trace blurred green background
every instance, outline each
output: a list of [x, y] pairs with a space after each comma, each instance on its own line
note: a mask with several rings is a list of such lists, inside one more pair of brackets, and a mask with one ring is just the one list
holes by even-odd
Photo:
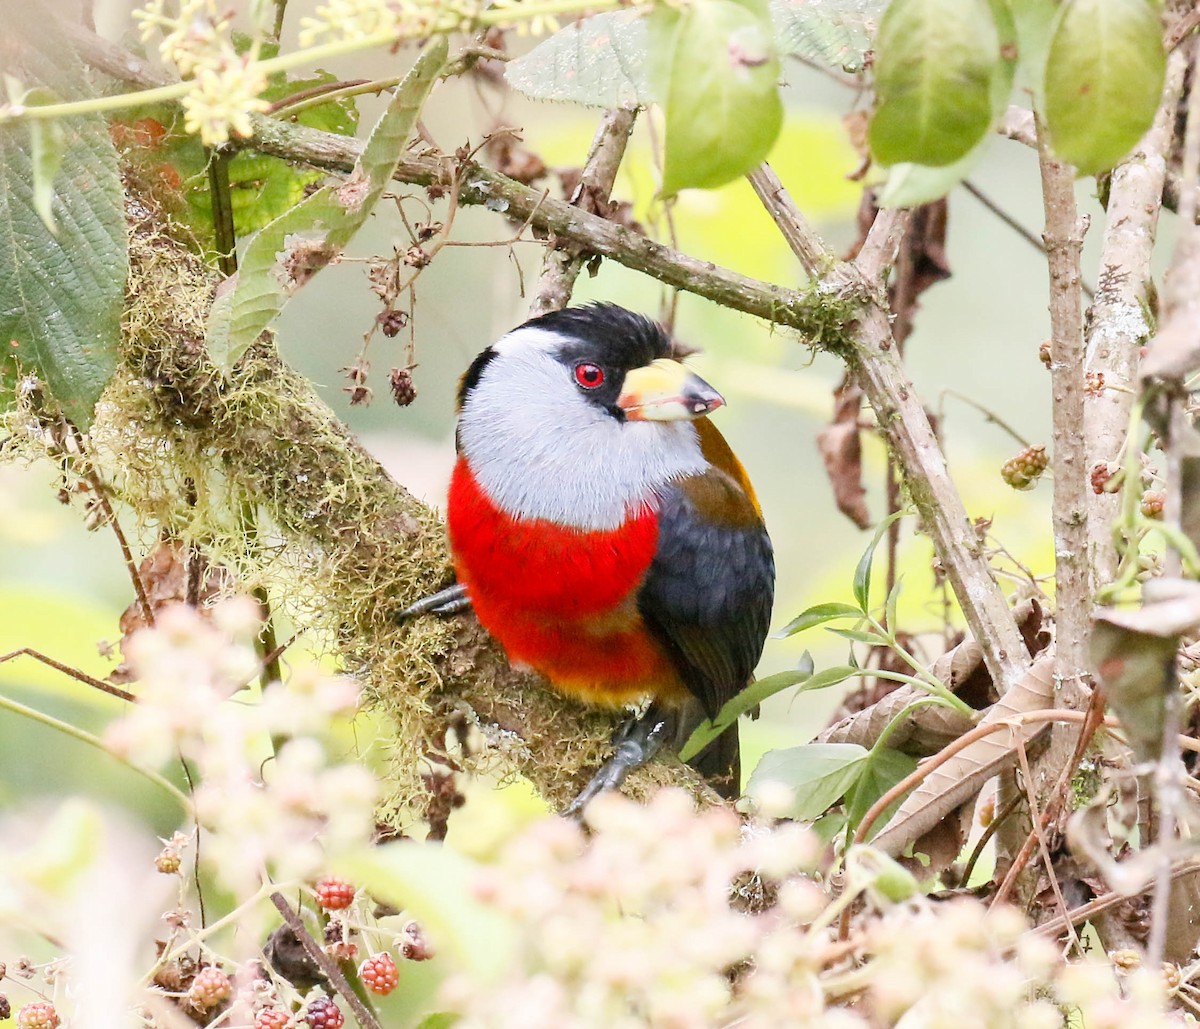
[[[374, 403], [351, 408], [340, 370], [353, 360], [378, 308], [360, 259], [409, 245], [392, 205], [383, 204], [341, 265], [329, 269], [291, 301], [279, 325], [279, 345], [397, 480], [431, 505], [441, 506], [453, 456], [453, 396], [457, 378], [477, 352], [523, 319], [542, 253], [540, 244], [446, 248], [419, 279], [415, 328], [418, 399], [404, 410], [390, 403], [387, 369], [406, 364], [405, 337], [375, 339], [369, 353]], [[1048, 336], [1045, 267], [1037, 251], [962, 190], [950, 198], [948, 258], [954, 276], [924, 294], [906, 359], [926, 406], [939, 412], [950, 463], [971, 515], [994, 518], [993, 531], [1013, 554], [1040, 575], [1052, 571], [1048, 480], [1024, 494], [1003, 485], [998, 469], [1020, 446], [976, 410], [942, 393], [951, 388], [995, 412], [1034, 442], [1049, 442], [1049, 377], [1038, 358], [1038, 345]], [[813, 439], [833, 411], [830, 392], [843, 372], [839, 360], [811, 352], [793, 335], [683, 293], [678, 300], [677, 335], [703, 350], [693, 363], [729, 400], [715, 420], [742, 459], [758, 488], [777, 554], [776, 628], [813, 603], [849, 599], [852, 571], [869, 537], [837, 513]], [[112, 668], [97, 646], [118, 638], [117, 618], [130, 599], [129, 584], [111, 532], [87, 533], [76, 510], [58, 504], [56, 470], [49, 464], [0, 467], [0, 653], [29, 646], [98, 676]], [[835, 251], [843, 252], [853, 240], [861, 186], [846, 177], [860, 164], [840, 120], [861, 98], [825, 74], [794, 62], [786, 65], [788, 118], [770, 161], [801, 207]], [[6, 711], [0, 711], [0, 803], [48, 793], [81, 792], [116, 799], [167, 831], [172, 813], [150, 787], [91, 748]], [[431, 136], [447, 151], [501, 125], [522, 128], [525, 144], [556, 170], [581, 164], [601, 112], [539, 103], [458, 81], [438, 87], [424, 119]], [[681, 248], [754, 277], [795, 285], [803, 274], [746, 183], [740, 182], [714, 192], [685, 194], [673, 211]], [[115, 711], [113, 702], [25, 658], [0, 665], [0, 691], [93, 731]], [[1036, 155], [1018, 144], [997, 139], [971, 180], [1035, 234], [1042, 221]], [[770, 700], [760, 721], [744, 725], [747, 770], [766, 748], [802, 743], [823, 725], [840, 697], [830, 691]], [[931, 571], [931, 548], [905, 524], [901, 626], [908, 631], [939, 631], [941, 610]], [[605, 261], [594, 278], [582, 276], [576, 300], [606, 299], [655, 315], [669, 298], [659, 284]], [[654, 151], [642, 116], [615, 192], [644, 223], [663, 217], [654, 202]], [[809, 649], [819, 667], [844, 661], [846, 644], [817, 628], [796, 639], [769, 641], [759, 674], [790, 668]], [[466, 209], [454, 223], [456, 240], [506, 240], [514, 228], [491, 210]], [[403, 69], [410, 55], [353, 57], [327, 66], [340, 77], [385, 76]], [[884, 456], [872, 440], [863, 457], [872, 515], [883, 514]], [[1102, 216], [1088, 182], [1079, 184], [1080, 205], [1094, 217], [1084, 256], [1085, 279], [1093, 280]], [[98, 12], [100, 30], [116, 39], [128, 30], [126, 5], [107, 2]], [[363, 125], [370, 125], [379, 107], [373, 98], [360, 104]], [[289, 4], [289, 23], [295, 26], [306, 5]], [[514, 50], [530, 44], [509, 34]]]

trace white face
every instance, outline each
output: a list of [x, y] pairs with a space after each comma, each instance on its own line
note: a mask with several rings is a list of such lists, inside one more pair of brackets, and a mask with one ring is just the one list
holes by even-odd
[[502, 338], [493, 348], [497, 352], [464, 402], [459, 421], [459, 443], [475, 477], [492, 501], [514, 517], [547, 519], [561, 525], [593, 530], [616, 529], [634, 508], [653, 501], [657, 490], [672, 480], [705, 470], [695, 427], [687, 421], [667, 422], [621, 421], [583, 395], [573, 379], [572, 369], [554, 356], [566, 338], [543, 328], [522, 327]]

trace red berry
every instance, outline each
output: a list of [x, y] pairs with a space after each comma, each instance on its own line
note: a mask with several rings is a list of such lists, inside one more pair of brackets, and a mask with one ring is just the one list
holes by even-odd
[[193, 979], [188, 991], [188, 998], [199, 1009], [208, 1010], [229, 999], [232, 994], [232, 984], [228, 975], [216, 966], [209, 966], [200, 970]]
[[292, 1024], [291, 1013], [279, 1008], [266, 1008], [259, 1011], [255, 1020], [255, 1029], [286, 1029]]
[[53, 1005], [45, 1001], [37, 1001], [23, 1005], [18, 1011], [16, 1021], [19, 1029], [57, 1029], [60, 1023], [59, 1017]]
[[399, 978], [397, 966], [391, 955], [386, 952], [380, 952], [362, 963], [360, 970], [360, 975], [364, 984], [371, 992], [381, 995], [388, 995], [397, 987]]
[[343, 1014], [334, 1001], [327, 997], [318, 997], [309, 1003], [302, 1020], [313, 1029], [342, 1029], [345, 1020]]
[[317, 900], [321, 907], [330, 910], [339, 910], [347, 908], [353, 902], [355, 891], [354, 885], [336, 876], [328, 875], [318, 880], [315, 887]]

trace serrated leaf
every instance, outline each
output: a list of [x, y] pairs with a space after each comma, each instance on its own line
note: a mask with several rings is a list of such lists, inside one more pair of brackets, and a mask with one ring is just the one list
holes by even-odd
[[815, 605], [807, 609], [790, 622], [776, 634], [776, 638], [786, 638], [832, 620], [848, 617], [863, 618], [863, 612], [853, 605], [833, 602]]
[[1087, 175], [1110, 169], [1135, 145], [1152, 122], [1161, 97], [1166, 63], [1158, 8], [1147, 0], [1071, 0], [1061, 11], [1053, 31], [1046, 62], [1044, 84], [1044, 115], [1055, 152]]
[[770, 0], [770, 10], [779, 53], [819, 61], [854, 74], [864, 69], [866, 53], [869, 49], [874, 21], [886, 6], [886, 0]]
[[646, 20], [637, 10], [621, 10], [594, 15], [567, 26], [543, 41], [526, 54], [507, 63], [504, 76], [511, 87], [528, 96], [538, 99], [579, 103], [587, 106], [614, 107], [645, 106], [653, 100], [649, 75], [648, 44]]
[[876, 41], [875, 81], [878, 106], [870, 124], [869, 137], [873, 155], [885, 165], [909, 162], [933, 166], [949, 165], [965, 156], [986, 133], [992, 118], [994, 78], [1000, 71], [1000, 40], [987, 0], [894, 0], [884, 15]]
[[229, 369], [272, 322], [288, 298], [340, 252], [366, 220], [391, 179], [421, 107], [445, 61], [448, 44], [444, 36], [435, 36], [425, 47], [371, 133], [352, 174], [343, 184], [323, 187], [255, 234], [246, 249], [227, 308], [211, 314], [205, 340], [211, 357], [220, 368]]
[[863, 614], [869, 613], [870, 593], [870, 582], [874, 553], [891, 524], [908, 513], [905, 508], [891, 514], [880, 522], [868, 546], [861, 557], [856, 568], [853, 581], [853, 594]]
[[[847, 813], [851, 825], [857, 826], [871, 806], [890, 789], [914, 771], [917, 763], [915, 759], [897, 750], [887, 747], [880, 747], [870, 751], [858, 778], [846, 796]], [[898, 797], [875, 822], [875, 829], [881, 828], [899, 807], [904, 798]]]
[[783, 108], [778, 89], [779, 61], [772, 42], [769, 20], [734, 0], [696, 0], [679, 11], [660, 5], [649, 15], [654, 88], [666, 115], [663, 194], [669, 196], [685, 188], [714, 188], [732, 181], [764, 160], [782, 127]]
[[868, 752], [862, 747], [852, 744], [808, 744], [803, 746], [766, 752], [751, 776], [746, 791], [751, 797], [767, 782], [781, 782], [792, 791], [793, 803], [787, 814], [795, 820], [812, 821], [843, 797], [856, 781], [866, 761]]
[[[28, 126], [17, 121], [0, 127], [0, 317], [0, 336], [6, 355], [22, 373], [35, 373], [66, 414], [85, 430], [90, 426], [95, 403], [116, 368], [121, 313], [128, 270], [124, 200], [116, 156], [103, 116], [73, 117], [64, 136], [59, 173], [49, 178], [47, 136], [44, 128], [36, 155]], [[49, 90], [63, 100], [83, 100], [93, 95], [83, 67], [52, 16], [38, 5], [21, 3], [6, 11], [8, 72], [29, 88]], [[52, 210], [58, 233], [53, 235], [38, 211]]]
[[796, 669], [782, 672], [757, 680], [726, 703], [712, 720], [705, 720], [693, 732], [679, 752], [681, 761], [688, 761], [722, 733], [742, 715], [773, 695], [809, 679], [813, 673], [813, 661], [809, 652], [804, 652]]

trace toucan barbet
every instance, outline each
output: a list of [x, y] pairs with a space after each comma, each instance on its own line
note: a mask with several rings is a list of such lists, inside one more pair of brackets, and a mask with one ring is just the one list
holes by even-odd
[[[681, 363], [672, 341], [657, 323], [610, 303], [554, 311], [520, 325], [478, 355], [462, 378], [458, 394], [457, 457], [447, 498], [448, 534], [460, 589], [442, 597], [466, 596], [482, 624], [501, 643], [511, 662], [540, 672], [556, 690], [586, 702], [615, 707], [651, 701], [644, 714], [617, 737], [617, 753], [575, 802], [577, 807], [601, 789], [618, 786], [629, 768], [645, 762], [660, 745], [679, 746], [697, 725], [750, 683], [768, 631], [774, 584], [774, 557], [759, 505], [744, 469], [707, 415], [725, 403], [719, 393]], [[736, 724], [692, 761], [725, 795], [736, 795], [740, 785]]]

